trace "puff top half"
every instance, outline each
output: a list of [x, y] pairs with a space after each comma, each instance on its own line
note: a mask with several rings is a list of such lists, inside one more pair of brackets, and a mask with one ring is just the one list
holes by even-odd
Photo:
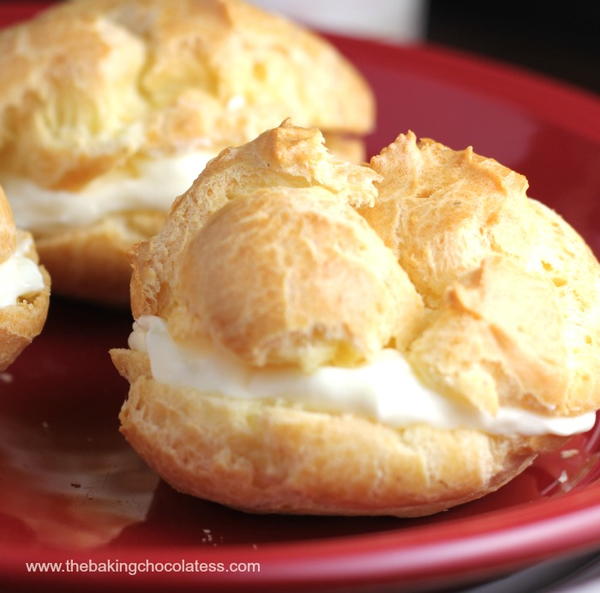
[[252, 365], [295, 364], [307, 369], [325, 364], [354, 365], [370, 359], [381, 347], [400, 349], [424, 384], [449, 398], [493, 414], [502, 406], [514, 406], [545, 414], [565, 416], [580, 414], [600, 408], [600, 266], [586, 243], [558, 214], [527, 196], [526, 178], [468, 148], [458, 152], [430, 140], [417, 141], [413, 133], [401, 135], [366, 167], [348, 164], [333, 158], [323, 146], [320, 132], [296, 127], [287, 122], [244, 146], [225, 150], [207, 166], [191, 188], [174, 203], [163, 231], [151, 240], [138, 246], [133, 259], [132, 302], [134, 316], [157, 315], [165, 319], [174, 338], [199, 346], [217, 343]]
[[373, 126], [374, 103], [370, 90], [360, 75], [330, 44], [282, 18], [264, 12], [239, 0], [76, 0], [49, 9], [31, 21], [0, 31], [0, 67], [3, 89], [0, 99], [0, 160], [4, 174], [25, 176], [43, 187], [74, 189], [114, 167], [125, 167], [132, 157], [207, 148], [214, 150], [245, 142], [290, 116], [298, 123], [334, 132], [362, 134]]
[[345, 163], [331, 156], [323, 145], [323, 136], [315, 129], [302, 129], [286, 123], [242, 147], [227, 149], [211, 162], [187, 193], [176, 200], [162, 233], [136, 249], [132, 282], [133, 315], [157, 315], [167, 319], [171, 333], [181, 341], [221, 345], [253, 365], [295, 364], [309, 370], [325, 363], [352, 364], [369, 357], [392, 339], [404, 343], [410, 339], [423, 310], [421, 299], [388, 248], [353, 207], [374, 201], [376, 175], [369, 167]]

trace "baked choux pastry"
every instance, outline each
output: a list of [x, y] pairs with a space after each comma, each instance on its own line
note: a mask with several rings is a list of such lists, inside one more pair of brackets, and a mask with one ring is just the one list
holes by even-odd
[[468, 149], [457, 152], [428, 140], [417, 143], [413, 133], [400, 137], [367, 165], [347, 164], [328, 153], [318, 130], [297, 128], [287, 122], [245, 145], [223, 151], [175, 203], [161, 232], [133, 253], [132, 306], [135, 321], [128, 348], [110, 351], [116, 367], [131, 385], [120, 415], [122, 433], [145, 460], [177, 490], [251, 512], [417, 516], [433, 513], [493, 492], [528, 466], [539, 453], [560, 446], [570, 435], [591, 429], [600, 400], [597, 366], [600, 359], [600, 267], [583, 240], [555, 213], [526, 196], [526, 178]]
[[0, 187], [0, 371], [4, 371], [18, 356], [21, 352], [41, 331], [45, 322], [49, 305], [50, 279], [45, 269], [38, 265], [38, 256], [30, 233], [16, 230], [8, 200]]
[[330, 44], [298, 26], [238, 0], [76, 0], [53, 7], [32, 20], [0, 32], [0, 69], [4, 83], [0, 97], [0, 181], [9, 195], [17, 224], [34, 234], [42, 262], [49, 270], [57, 293], [111, 304], [128, 304], [131, 271], [127, 255], [133, 243], [150, 238], [157, 232], [174, 197], [186, 191], [208, 161], [228, 146], [242, 144], [289, 117], [304, 125], [321, 127], [333, 150], [347, 158], [360, 161], [364, 155], [362, 136], [374, 126], [374, 97], [363, 78]]

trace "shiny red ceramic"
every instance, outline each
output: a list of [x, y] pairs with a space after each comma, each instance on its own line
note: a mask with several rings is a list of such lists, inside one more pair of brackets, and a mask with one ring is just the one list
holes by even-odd
[[[129, 314], [54, 299], [45, 332], [0, 379], [0, 588], [9, 590], [72, 591], [401, 591], [450, 588], [460, 583], [481, 579], [554, 555], [570, 553], [600, 545], [600, 427], [574, 439], [560, 452], [540, 458], [530, 469], [496, 493], [447, 512], [421, 519], [251, 516], [174, 492], [142, 463], [119, 434], [117, 415], [128, 386], [114, 371], [106, 350], [125, 344], [131, 323]], [[371, 154], [408, 128], [459, 149], [472, 144], [479, 153], [493, 157], [528, 176], [531, 194], [558, 210], [600, 253], [600, 105], [596, 97], [519, 71], [433, 47], [395, 47], [337, 37], [332, 40], [368, 78], [378, 98], [378, 128], [368, 141]], [[4, 25], [34, 13], [41, 5], [34, 3], [0, 4], [0, 24]], [[27, 572], [27, 562], [55, 562], [42, 572]], [[149, 573], [150, 562], [166, 571]], [[88, 568], [76, 573], [74, 562]], [[190, 571], [168, 571], [187, 566]]]

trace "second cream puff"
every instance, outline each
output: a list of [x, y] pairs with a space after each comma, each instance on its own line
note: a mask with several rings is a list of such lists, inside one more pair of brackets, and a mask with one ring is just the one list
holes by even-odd
[[4, 78], [0, 100], [0, 180], [10, 197], [18, 226], [34, 233], [42, 260], [53, 276], [55, 292], [105, 303], [127, 304], [130, 273], [127, 254], [132, 244], [150, 237], [159, 229], [174, 197], [186, 190], [207, 162], [225, 147], [245, 142], [288, 117], [323, 129], [334, 149], [360, 160], [362, 156], [362, 137], [373, 125], [373, 99], [364, 79], [331, 45], [290, 22], [238, 0], [76, 0], [53, 7], [28, 22], [0, 31], [0, 70]]

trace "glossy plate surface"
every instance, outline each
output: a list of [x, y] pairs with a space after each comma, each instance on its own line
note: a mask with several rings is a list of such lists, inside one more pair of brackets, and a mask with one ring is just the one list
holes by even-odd
[[[549, 556], [600, 545], [600, 427], [573, 439], [563, 451], [540, 458], [531, 468], [497, 493], [447, 512], [423, 519], [249, 516], [174, 492], [143, 465], [118, 433], [117, 413], [128, 387], [112, 368], [106, 349], [124, 345], [130, 328], [130, 315], [55, 299], [45, 332], [0, 379], [0, 584], [32, 590], [167, 590], [242, 591], [353, 590], [409, 590], [422, 587], [443, 588], [468, 578], [476, 579]], [[375, 89], [379, 105], [378, 130], [368, 139], [371, 154], [408, 128], [459, 149], [467, 145], [529, 176], [531, 194], [558, 210], [600, 253], [600, 105], [597, 98], [522, 72], [432, 47], [402, 48], [336, 37], [331, 39], [363, 71]], [[216, 566], [218, 572], [85, 572], [28, 573], [24, 562], [40, 561], [202, 562]], [[0, 26], [38, 11], [40, 3], [0, 4]], [[233, 562], [261, 562], [261, 573], [235, 572]]]

